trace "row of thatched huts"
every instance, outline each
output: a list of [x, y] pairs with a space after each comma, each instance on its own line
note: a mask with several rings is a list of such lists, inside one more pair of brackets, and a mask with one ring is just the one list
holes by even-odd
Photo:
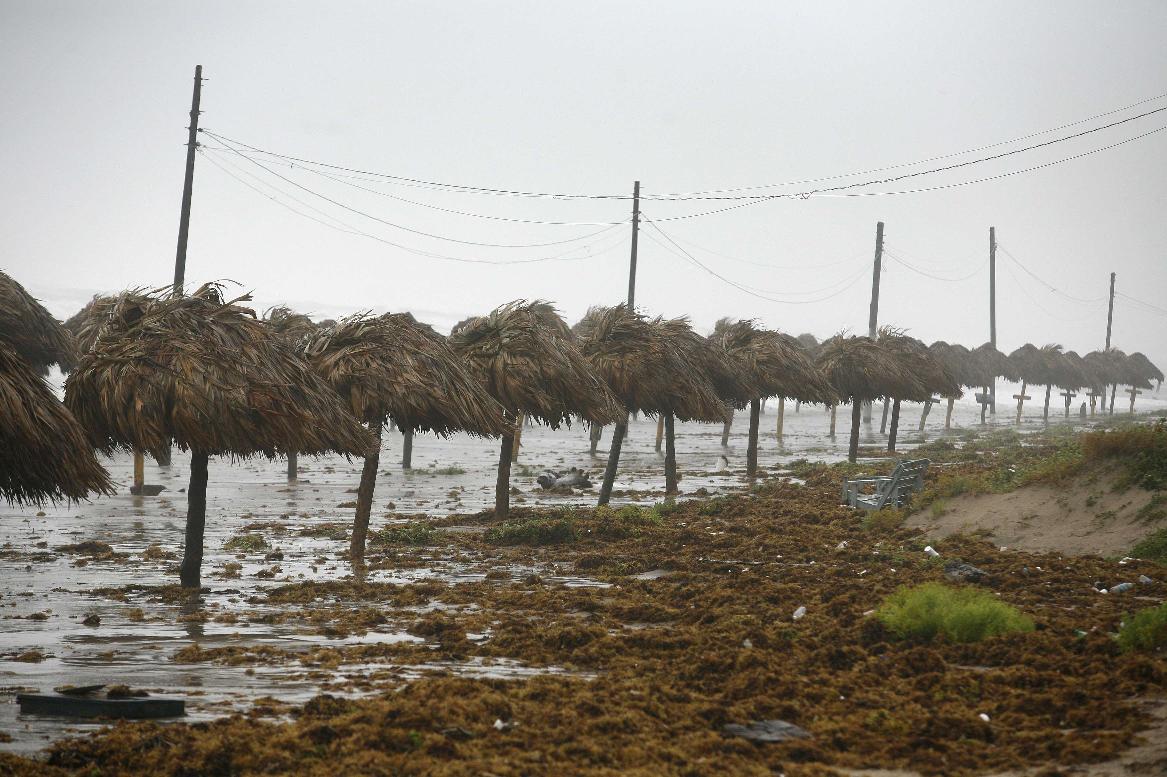
[[[501, 439], [495, 513], [504, 517], [509, 509], [510, 465], [520, 418], [554, 427], [579, 419], [594, 426], [615, 426], [600, 501], [610, 498], [629, 412], [661, 417], [666, 443], [666, 492], [677, 491], [673, 420], [726, 421], [734, 409], [751, 409], [747, 473], [756, 473], [760, 403], [769, 398], [830, 405], [852, 402], [851, 460], [857, 456], [861, 404], [883, 398], [891, 402], [893, 449], [901, 402], [959, 397], [963, 387], [990, 387], [998, 376], [1048, 386], [1064, 389], [1088, 388], [1097, 396], [1116, 383], [1145, 387], [1163, 376], [1143, 357], [1108, 351], [1079, 359], [1054, 347], [1024, 347], [1007, 357], [987, 345], [972, 351], [942, 342], [930, 346], [888, 327], [875, 338], [839, 335], [821, 343], [760, 328], [751, 321], [721, 321], [708, 339], [697, 334], [685, 319], [648, 318], [625, 305], [592, 309], [572, 330], [548, 303], [517, 301], [459, 323], [447, 338], [407, 314], [362, 315], [320, 324], [282, 307], [261, 318], [245, 305], [251, 297], [226, 298], [222, 286], [207, 284], [188, 296], [138, 290], [95, 299], [62, 327], [14, 280], [0, 272], [0, 388], [6, 405], [23, 411], [4, 415], [0, 494], [17, 503], [79, 498], [113, 488], [92, 451], [127, 450], [166, 458], [173, 444], [192, 454], [182, 581], [185, 586], [199, 586], [209, 457], [238, 457], [333, 453], [364, 458], [350, 551], [354, 561], [363, 557], [383, 429], [390, 421], [406, 434], [464, 432]], [[68, 373], [63, 406], [40, 377], [52, 362]]]

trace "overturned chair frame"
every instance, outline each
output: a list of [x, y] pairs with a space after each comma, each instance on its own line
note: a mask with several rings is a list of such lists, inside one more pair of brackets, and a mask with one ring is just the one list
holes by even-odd
[[[923, 476], [931, 462], [927, 459], [900, 461], [890, 475], [844, 481], [842, 501], [849, 506], [870, 511], [882, 509], [886, 507], [900, 508], [909, 503], [914, 493], [923, 489]], [[865, 486], [874, 486], [874, 492], [870, 494], [861, 493]]]

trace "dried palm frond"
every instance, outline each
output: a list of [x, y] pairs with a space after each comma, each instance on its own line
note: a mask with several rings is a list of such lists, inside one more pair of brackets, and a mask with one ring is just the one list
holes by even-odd
[[795, 338], [803, 349], [813, 358], [816, 358], [821, 344], [813, 334], [807, 333], [802, 333]]
[[51, 364], [58, 364], [64, 369], [77, 359], [77, 348], [71, 336], [55, 318], [14, 279], [0, 270], [0, 342], [4, 343], [37, 372], [43, 374]]
[[0, 436], [0, 497], [12, 504], [42, 504], [46, 501], [81, 500], [90, 492], [113, 494], [114, 490], [106, 472], [97, 462], [92, 447], [81, 426], [32, 367], [7, 345], [0, 343]]
[[294, 347], [302, 346], [305, 340], [316, 332], [319, 327], [309, 316], [296, 312], [285, 306], [273, 306], [263, 313], [262, 320], [284, 339], [286, 343]]
[[932, 353], [947, 369], [952, 376], [959, 382], [961, 386], [970, 388], [988, 385], [995, 376], [983, 372], [979, 361], [964, 345], [954, 344], [949, 344], [944, 341], [936, 341], [928, 348]]
[[392, 417], [399, 428], [420, 431], [432, 431], [442, 436], [459, 430], [482, 436], [499, 436], [508, 430], [502, 408], [466, 370], [446, 339], [408, 313], [377, 315], [359, 314], [343, 319], [333, 328], [319, 331], [306, 342], [305, 354], [315, 370], [345, 399], [354, 415], [370, 424]]
[[936, 358], [924, 343], [907, 335], [901, 330], [885, 326], [879, 330], [877, 343], [902, 362], [918, 380], [923, 391], [907, 395], [892, 395], [895, 399], [921, 401], [930, 400], [935, 393], [947, 397], [960, 397], [963, 393], [960, 383], [943, 362]]
[[1050, 364], [1045, 354], [1038, 348], [1032, 344], [1027, 343], [1009, 354], [1010, 365], [1018, 379], [1032, 385], [1038, 385], [1045, 384], [1050, 377]]
[[449, 338], [450, 344], [465, 362], [470, 372], [509, 413], [527, 415], [555, 428], [576, 416], [600, 425], [623, 420], [626, 411], [571, 340], [563, 335], [568, 327], [547, 303], [518, 300], [499, 307], [488, 315], [469, 319]]
[[730, 417], [731, 407], [745, 407], [756, 393], [746, 377], [731, 364], [723, 350], [714, 346], [693, 330], [687, 318], [664, 319], [659, 317], [651, 322], [679, 357], [681, 369], [690, 372], [690, 384], [687, 390], [680, 393], [678, 404], [670, 411], [678, 420], [723, 421]]
[[247, 295], [225, 302], [220, 285], [207, 284], [188, 297], [170, 298], [161, 289], [143, 300], [133, 295], [120, 297], [92, 351], [82, 357], [66, 383], [66, 404], [101, 451], [137, 448], [164, 457], [172, 444], [204, 454], [246, 457], [258, 454], [274, 457], [276, 452], [364, 454], [373, 446], [369, 433], [346, 411], [334, 391], [266, 325], [256, 319], [253, 311], [235, 304], [251, 299]]
[[121, 305], [124, 317], [131, 308], [141, 313], [150, 301], [147, 289], [131, 289], [116, 295], [95, 295], [85, 306], [66, 321], [63, 326], [72, 335], [81, 354], [89, 352], [104, 332], [114, 310]]
[[810, 403], [819, 402], [832, 405], [837, 399], [834, 389], [796, 339], [775, 331], [758, 328], [753, 321], [746, 320], [731, 322], [724, 318], [725, 323], [711, 338], [748, 377], [756, 393], [751, 399], [777, 397], [788, 398]]
[[913, 370], [871, 338], [864, 336], [846, 336], [839, 334], [823, 342], [816, 364], [842, 399], [862, 402], [887, 397], [908, 399], [929, 394]]

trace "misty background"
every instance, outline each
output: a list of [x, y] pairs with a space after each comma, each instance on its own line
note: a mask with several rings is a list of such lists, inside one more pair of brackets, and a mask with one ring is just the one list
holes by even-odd
[[[194, 65], [203, 65], [201, 154], [197, 157], [186, 283], [229, 278], [254, 295], [257, 311], [281, 302], [321, 319], [358, 311], [409, 311], [440, 329], [515, 298], [551, 300], [572, 323], [592, 304], [614, 304], [627, 295], [632, 181], [640, 179], [643, 194], [636, 302], [649, 315], [688, 315], [703, 333], [721, 316], [752, 318], [794, 334], [866, 333], [876, 221], [887, 224], [879, 319], [928, 342], [943, 339], [973, 347], [988, 339], [988, 230], [997, 227], [998, 346], [1054, 342], [1083, 353], [1104, 346], [1109, 272], [1117, 273], [1113, 344], [1166, 365], [1167, 131], [1131, 139], [1167, 126], [1167, 111], [1005, 158], [904, 180], [822, 191], [995, 155], [1167, 107], [1167, 4], [1161, 2], [595, 3], [525, 2], [205, 2], [187, 8], [153, 2], [0, 2], [1, 266], [63, 319], [97, 293], [170, 284], [173, 272]], [[765, 200], [660, 198], [664, 194], [716, 191], [822, 178], [831, 180], [709, 195], [818, 194]], [[1136, 107], [1011, 144], [996, 145], [1138, 103]], [[324, 168], [248, 151], [241, 144], [338, 167]], [[461, 187], [589, 197], [509, 196]], [[925, 164], [844, 178], [834, 176], [921, 161]], [[1082, 156], [980, 183], [968, 182]]]

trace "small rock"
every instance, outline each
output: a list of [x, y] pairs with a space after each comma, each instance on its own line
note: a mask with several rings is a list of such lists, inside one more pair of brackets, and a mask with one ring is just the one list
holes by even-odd
[[101, 618], [95, 613], [89, 613], [82, 621], [83, 625], [94, 627], [99, 626], [101, 622]]
[[968, 563], [955, 561], [950, 561], [944, 565], [945, 576], [951, 580], [959, 582], [979, 582], [987, 575], [984, 571]]
[[793, 620], [798, 620], [805, 616], [807, 610], [805, 606], [800, 606], [793, 612]]
[[518, 725], [513, 721], [504, 721], [497, 718], [493, 725], [493, 728], [499, 731], [506, 731], [514, 728]]
[[733, 724], [725, 724], [722, 728], [723, 732], [729, 735], [742, 737], [755, 742], [782, 742], [791, 739], [803, 739], [812, 737], [809, 732], [796, 725], [780, 720], [765, 720], [763, 721], [754, 721], [747, 725]]
[[985, 713], [981, 713], [977, 716], [986, 723], [990, 722], [990, 716]]
[[1145, 575], [1140, 575], [1137, 581], [1141, 584], [1146, 585], [1153, 583], [1154, 581], [1153, 579]]

